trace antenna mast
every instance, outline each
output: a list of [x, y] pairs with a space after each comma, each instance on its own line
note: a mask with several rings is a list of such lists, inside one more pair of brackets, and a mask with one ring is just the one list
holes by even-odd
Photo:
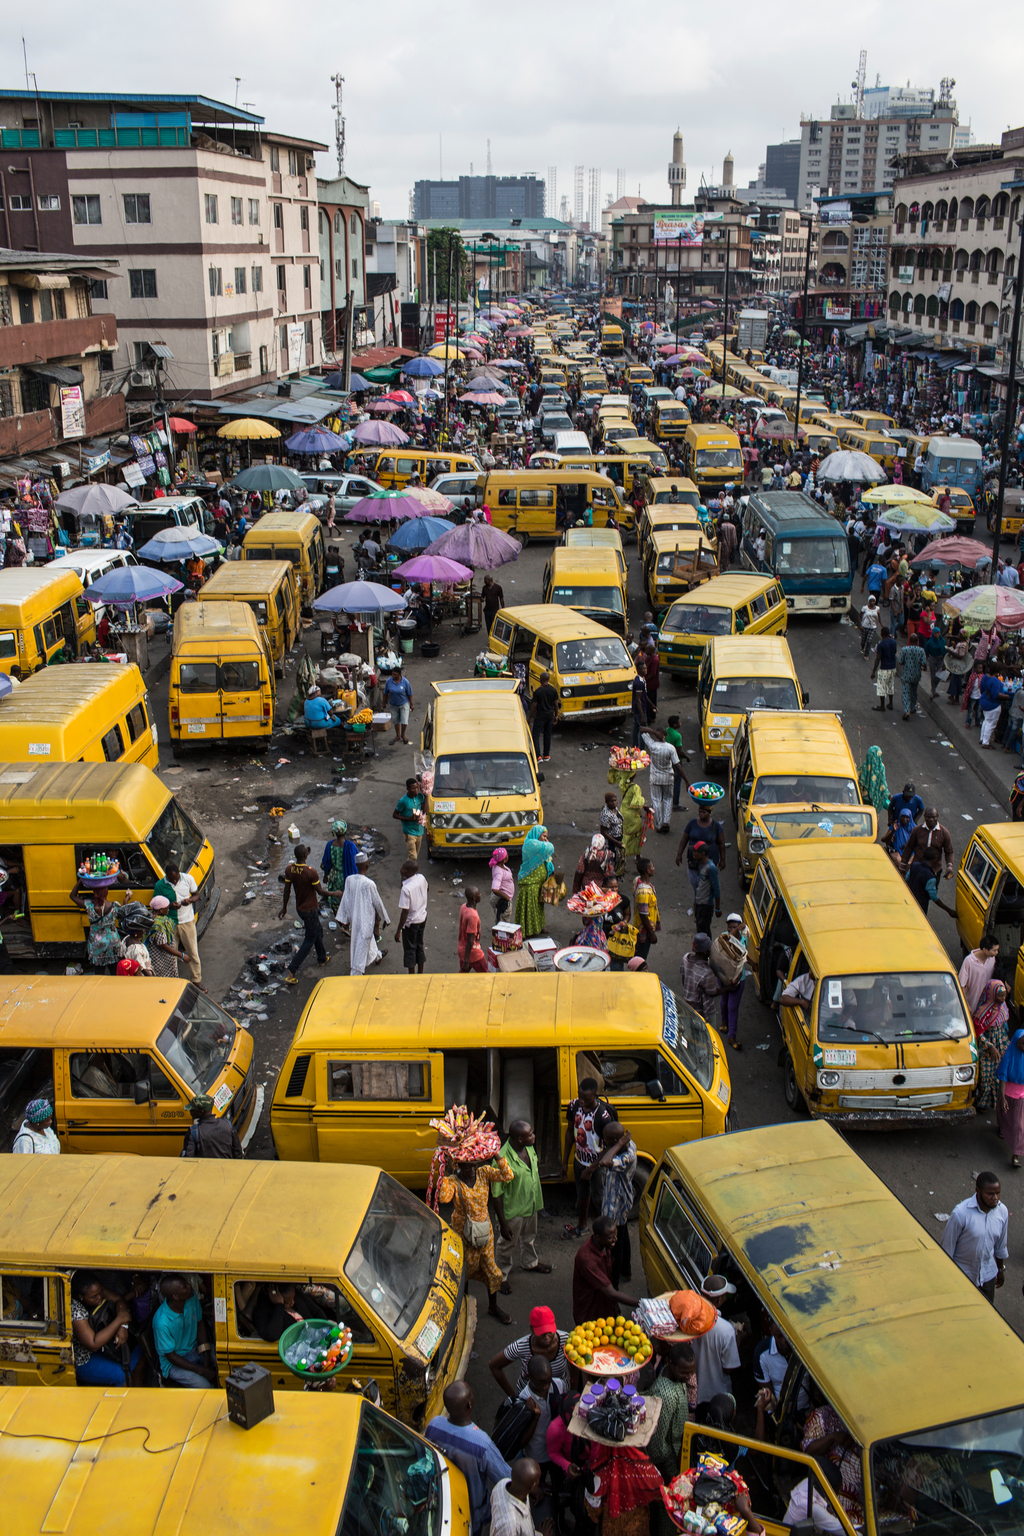
[[858, 119], [863, 117], [865, 87], [866, 79], [866, 70], [867, 50], [863, 48], [860, 52], [857, 76], [853, 84], [855, 92], [855, 114]]
[[345, 145], [346, 127], [343, 112], [343, 90], [344, 78], [339, 74], [330, 77], [335, 87], [336, 101], [333, 110], [336, 116], [336, 148], [338, 171], [339, 178], [345, 174]]

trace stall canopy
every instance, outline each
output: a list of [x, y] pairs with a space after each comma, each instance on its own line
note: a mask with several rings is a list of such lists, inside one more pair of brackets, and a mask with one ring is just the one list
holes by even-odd
[[23, 365], [30, 372], [38, 377], [59, 385], [66, 386], [82, 385], [84, 381], [84, 375], [81, 370], [50, 363], [45, 364], [27, 364]]

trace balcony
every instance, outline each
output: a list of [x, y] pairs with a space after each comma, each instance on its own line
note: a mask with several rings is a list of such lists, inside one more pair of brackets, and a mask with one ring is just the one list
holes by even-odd
[[[77, 457], [76, 444], [62, 439], [59, 411], [43, 410], [15, 416], [0, 418], [0, 456], [26, 455], [56, 447], [65, 447], [74, 462]], [[86, 431], [88, 436], [123, 431], [126, 423], [126, 409], [124, 395], [117, 393], [109, 396], [95, 398], [85, 403]]]
[[0, 368], [44, 363], [56, 359], [80, 356], [88, 351], [113, 350], [117, 344], [117, 321], [114, 315], [94, 315], [81, 318], [49, 321], [0, 327]]

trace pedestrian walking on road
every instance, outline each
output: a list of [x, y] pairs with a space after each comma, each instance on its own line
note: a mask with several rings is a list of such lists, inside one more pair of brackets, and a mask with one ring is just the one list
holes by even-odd
[[994, 942], [987, 946], [980, 946], [967, 955], [961, 965], [958, 978], [972, 1014], [977, 1009], [986, 986], [992, 978], [1000, 944]]
[[319, 901], [321, 886], [318, 874], [307, 862], [309, 849], [299, 844], [295, 849], [296, 858], [284, 871], [284, 894], [279, 919], [285, 918], [291, 893], [294, 888], [297, 913], [305, 930], [302, 944], [289, 963], [286, 980], [288, 985], [297, 985], [296, 972], [311, 949], [315, 946], [318, 965], [322, 967], [328, 963], [319, 911]]
[[999, 1130], [1011, 1153], [1011, 1167], [1017, 1170], [1021, 1165], [1020, 1159], [1024, 1152], [1024, 1028], [1015, 1032], [996, 1069], [998, 1085], [998, 1118]]
[[878, 702], [874, 709], [880, 712], [893, 709], [897, 647], [897, 641], [891, 637], [887, 626], [882, 625], [879, 632], [880, 636], [877, 647], [871, 675], [875, 685]]
[[502, 1275], [495, 1258], [494, 1237], [489, 1210], [492, 1185], [512, 1183], [513, 1176], [507, 1162], [500, 1155], [500, 1139], [489, 1127], [476, 1138], [478, 1155], [470, 1161], [461, 1161], [458, 1148], [444, 1147], [441, 1152], [445, 1173], [436, 1185], [435, 1202], [452, 1204], [451, 1225], [463, 1240], [467, 1279], [476, 1279], [485, 1285], [489, 1296], [489, 1314], [503, 1324], [511, 1324], [512, 1318], [497, 1304]]
[[1007, 1247], [1008, 1211], [1000, 1199], [1001, 1185], [998, 1176], [985, 1170], [977, 1175], [974, 1194], [956, 1205], [947, 1220], [940, 1245], [979, 1290], [994, 1304], [996, 1290], [1004, 1284]]
[[712, 914], [721, 918], [721, 888], [718, 868], [712, 860], [708, 846], [703, 842], [697, 842], [693, 850], [696, 862], [697, 882], [694, 894], [694, 909], [696, 931], [711, 936]]
[[427, 909], [428, 885], [426, 879], [419, 871], [418, 861], [408, 860], [401, 866], [400, 873], [403, 881], [399, 899], [400, 915], [395, 935], [396, 939], [401, 935], [403, 947], [403, 964], [409, 974], [423, 974], [425, 965], [424, 934]]
[[634, 925], [639, 931], [634, 954], [646, 960], [652, 945], [658, 943], [657, 930], [661, 927], [657, 896], [653, 885], [654, 867], [653, 861], [639, 854], [636, 861], [637, 873], [633, 883]]
[[690, 951], [684, 955], [680, 967], [684, 999], [706, 1019], [712, 1016], [713, 1000], [720, 995], [720, 986], [710, 963], [711, 939], [707, 934], [698, 932], [693, 939]]
[[513, 1175], [512, 1182], [494, 1188], [493, 1195], [500, 1236], [496, 1246], [496, 1258], [502, 1276], [501, 1295], [512, 1294], [512, 1288], [508, 1281], [517, 1247], [521, 1269], [526, 1273], [551, 1274], [552, 1266], [540, 1262], [536, 1246], [539, 1211], [543, 1209], [544, 1202], [535, 1147], [536, 1136], [532, 1126], [527, 1120], [516, 1120], [509, 1128], [508, 1137], [499, 1154], [506, 1162]]
[[424, 830], [424, 822], [423, 817], [426, 798], [416, 777], [411, 777], [406, 780], [405, 793], [398, 801], [391, 815], [401, 823], [408, 860], [418, 861]]
[[637, 1151], [628, 1130], [615, 1120], [605, 1126], [602, 1135], [603, 1149], [597, 1165], [603, 1170], [602, 1215], [613, 1219], [617, 1228], [617, 1243], [613, 1252], [611, 1268], [611, 1284], [617, 1288], [621, 1280], [630, 1280], [632, 1257], [628, 1223], [635, 1197], [634, 1178], [637, 1167]]
[[653, 712], [649, 706], [646, 683], [646, 661], [644, 651], [639, 651], [635, 659], [636, 675], [633, 680], [631, 691], [632, 723], [632, 745], [637, 748], [642, 733], [653, 718]]
[[524, 939], [538, 936], [544, 931], [546, 924], [540, 893], [545, 880], [554, 870], [553, 860], [554, 852], [553, 844], [548, 841], [546, 826], [538, 825], [527, 834], [523, 844], [515, 906], [515, 921], [521, 925]]
[[862, 656], [868, 656], [875, 645], [878, 638], [881, 616], [876, 597], [872, 594], [861, 610], [860, 648]]
[[990, 1111], [994, 1107], [996, 1092], [996, 1070], [1009, 1044], [1007, 990], [1003, 982], [993, 979], [986, 984], [973, 1015], [973, 1022], [979, 1046], [979, 1064], [978, 1083], [975, 1098], [975, 1108], [978, 1113]]
[[654, 830], [660, 834], [669, 834], [674, 785], [683, 778], [678, 751], [666, 740], [666, 730], [656, 726], [642, 735], [642, 742], [650, 757], [650, 789], [654, 820]]
[[904, 722], [913, 714], [922, 714], [918, 701], [918, 688], [926, 663], [925, 653], [916, 640], [912, 643], [905, 645], [898, 657], [897, 668], [900, 674]]
[[198, 948], [198, 941], [194, 907], [191, 901], [199, 889], [191, 874], [183, 874], [177, 864], [166, 865], [166, 880], [173, 888], [175, 895], [171, 906], [176, 922], [175, 938], [178, 947], [187, 956], [191, 980], [202, 992], [207, 990], [202, 984], [202, 971]]
[[488, 865], [492, 869], [491, 902], [494, 912], [494, 923], [504, 921], [515, 897], [515, 883], [508, 862], [508, 852], [503, 846], [494, 850]]
[[466, 887], [466, 900], [460, 910], [458, 937], [458, 952], [460, 973], [487, 971], [487, 961], [481, 942], [481, 923], [478, 908], [481, 897], [479, 889], [474, 886]]
[[552, 729], [560, 711], [560, 699], [557, 691], [550, 683], [550, 673], [542, 672], [538, 686], [531, 698], [529, 717], [537, 761], [542, 762], [550, 761]]
[[336, 919], [350, 928], [350, 975], [364, 975], [368, 966], [381, 964], [389, 951], [379, 949], [377, 939], [390, 920], [375, 883], [367, 874], [369, 859], [367, 854], [360, 852], [356, 854], [356, 873], [347, 879]]

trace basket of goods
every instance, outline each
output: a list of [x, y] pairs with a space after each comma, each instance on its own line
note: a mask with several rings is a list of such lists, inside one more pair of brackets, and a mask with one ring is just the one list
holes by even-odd
[[639, 748], [619, 746], [613, 746], [610, 751], [609, 766], [612, 770], [631, 773], [650, 766], [650, 757], [647, 752]]
[[713, 804], [723, 799], [726, 793], [725, 788], [721, 785], [713, 781], [700, 781], [690, 785], [689, 792], [692, 799], [698, 804]]
[[103, 889], [112, 885], [118, 881], [120, 874], [120, 866], [117, 860], [103, 853], [89, 856], [83, 860], [77, 871], [79, 882], [83, 885], [93, 889]]
[[297, 1376], [307, 1379], [320, 1379], [337, 1375], [349, 1363], [353, 1347], [351, 1330], [346, 1326], [323, 1319], [306, 1319], [289, 1326], [282, 1334], [278, 1342], [279, 1355], [283, 1363]]

